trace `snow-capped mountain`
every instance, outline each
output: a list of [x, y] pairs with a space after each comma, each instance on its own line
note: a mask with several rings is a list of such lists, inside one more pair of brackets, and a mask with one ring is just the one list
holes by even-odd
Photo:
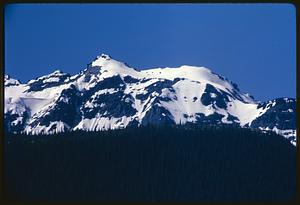
[[206, 124], [231, 124], [258, 129], [265, 131], [272, 130], [290, 139], [292, 143], [296, 146], [296, 116], [295, 111], [296, 103], [295, 99], [287, 98], [280, 98], [263, 103], [255, 101], [252, 96], [241, 92], [236, 84], [204, 67], [187, 66], [187, 65], [175, 68], [157, 68], [139, 71], [130, 67], [126, 64], [113, 59], [108, 55], [102, 54], [76, 75], [71, 76], [58, 70], [52, 73], [24, 83], [5, 75], [5, 129], [10, 132], [23, 132], [33, 134], [61, 132], [71, 130], [85, 130], [89, 131], [96, 130], [125, 128], [123, 127], [165, 123], [172, 124], [201, 123]]

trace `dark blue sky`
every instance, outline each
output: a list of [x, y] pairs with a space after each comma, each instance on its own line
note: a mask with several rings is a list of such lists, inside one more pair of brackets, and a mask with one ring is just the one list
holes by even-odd
[[49, 73], [57, 69], [73, 74], [82, 69], [100, 53], [105, 53], [138, 69], [145, 68], [187, 65], [205, 66], [237, 83], [242, 91], [250, 93], [258, 100], [266, 100], [278, 97], [295, 97], [296, 93], [296, 19], [295, 8], [290, 4], [122, 4], [13, 4], [5, 7], [5, 72], [24, 82]]

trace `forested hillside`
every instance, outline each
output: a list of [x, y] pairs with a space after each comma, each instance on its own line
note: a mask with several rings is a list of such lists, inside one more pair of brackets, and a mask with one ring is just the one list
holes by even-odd
[[287, 139], [273, 133], [263, 133], [235, 127], [202, 127], [194, 125], [188, 126], [152, 126], [95, 132], [69, 132], [53, 135], [16, 135], [10, 134], [5, 136], [5, 190], [8, 197], [15, 200], [82, 201], [188, 201], [285, 201], [293, 200], [295, 196], [296, 178], [296, 147], [292, 146]]

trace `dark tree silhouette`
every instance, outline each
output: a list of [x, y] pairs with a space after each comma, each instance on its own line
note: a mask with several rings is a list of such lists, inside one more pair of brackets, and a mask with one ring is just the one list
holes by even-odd
[[223, 202], [244, 201], [287, 201], [295, 199], [296, 183], [296, 149], [289, 141], [280, 136], [273, 133], [266, 133], [230, 126], [198, 126], [192, 125], [156, 126], [151, 125], [143, 127], [95, 132], [87, 132], [81, 131], [69, 132], [53, 135], [41, 135], [35, 136], [20, 134], [6, 134], [5, 139], [5, 182], [6, 192], [10, 199], [25, 200], [68, 201], [198, 201], [219, 201]]

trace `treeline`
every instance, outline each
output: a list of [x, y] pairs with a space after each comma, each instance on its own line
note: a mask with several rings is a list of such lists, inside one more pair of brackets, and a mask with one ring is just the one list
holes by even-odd
[[235, 201], [287, 201], [295, 199], [296, 187], [296, 149], [289, 141], [280, 136], [273, 133], [263, 133], [256, 131], [229, 126], [200, 126], [196, 125], [180, 126], [152, 126], [95, 132], [76, 131], [52, 135], [41, 135], [7, 134], [5, 138], [5, 180], [6, 194], [10, 199], [21, 200], [74, 201], [216, 201], [224, 202]]

